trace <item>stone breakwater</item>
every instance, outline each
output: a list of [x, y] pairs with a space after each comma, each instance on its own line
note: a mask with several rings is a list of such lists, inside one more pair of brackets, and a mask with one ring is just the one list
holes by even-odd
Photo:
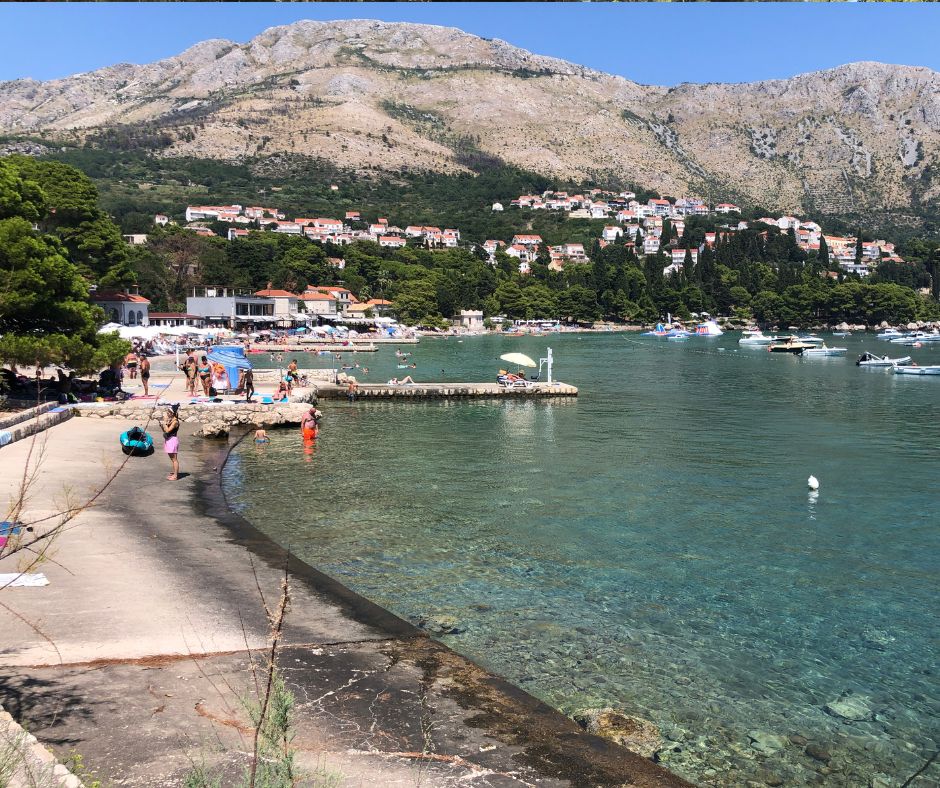
[[[199, 425], [195, 434], [206, 437], [222, 437], [228, 435], [231, 429], [237, 427], [260, 427], [264, 428], [299, 425], [304, 415], [309, 409], [309, 402], [300, 397], [291, 402], [270, 404], [229, 401], [214, 403], [185, 403], [180, 406], [178, 414], [183, 424]], [[120, 402], [85, 404], [74, 407], [75, 415], [90, 418], [107, 418], [133, 422], [142, 425], [149, 421], [155, 426], [162, 415], [164, 404], [156, 405], [152, 402], [131, 402]]]

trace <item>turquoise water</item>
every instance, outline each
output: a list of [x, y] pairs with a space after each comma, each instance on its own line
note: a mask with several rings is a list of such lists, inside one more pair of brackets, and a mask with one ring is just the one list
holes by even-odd
[[[417, 380], [493, 378], [501, 352], [522, 351], [537, 358], [550, 342], [556, 355], [556, 376], [582, 390], [577, 401], [324, 403], [325, 421], [315, 449], [306, 451], [294, 432], [274, 432], [269, 446], [242, 443], [223, 472], [230, 502], [256, 524], [309, 562], [564, 711], [609, 704], [654, 721], [667, 739], [661, 759], [671, 769], [701, 784], [734, 785], [773, 776], [789, 785], [899, 785], [924, 764], [937, 739], [936, 621], [940, 458], [940, 378], [902, 377], [853, 365], [862, 349], [889, 352], [887, 344], [859, 335], [835, 341], [850, 348], [847, 358], [805, 360], [737, 347], [737, 335], [677, 343], [618, 334], [428, 340], [413, 348]], [[400, 374], [391, 348], [356, 359], [370, 366], [369, 381]], [[823, 709], [844, 695], [862, 708], [853, 722]], [[891, 349], [891, 355], [912, 354], [919, 363], [940, 363], [940, 348]], [[936, 764], [912, 785], [937, 784]], [[828, 762], [805, 753], [806, 744], [828, 751]], [[817, 497], [806, 490], [810, 473], [821, 480]]]

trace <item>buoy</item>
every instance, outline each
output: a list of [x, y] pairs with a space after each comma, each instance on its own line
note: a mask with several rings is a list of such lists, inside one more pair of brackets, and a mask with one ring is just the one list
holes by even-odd
[[815, 476], [811, 475], [808, 479], [807, 483], [809, 488], [814, 491], [819, 489], [819, 481]]

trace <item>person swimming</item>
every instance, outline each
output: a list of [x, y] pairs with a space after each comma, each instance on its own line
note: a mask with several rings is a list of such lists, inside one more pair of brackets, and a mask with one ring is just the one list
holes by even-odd
[[260, 428], [255, 431], [254, 439], [256, 444], [261, 444], [268, 443], [269, 439], [264, 428]]

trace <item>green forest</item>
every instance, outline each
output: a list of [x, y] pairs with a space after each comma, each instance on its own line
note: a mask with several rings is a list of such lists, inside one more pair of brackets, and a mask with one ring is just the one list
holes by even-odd
[[[390, 298], [401, 321], [438, 326], [463, 309], [482, 309], [487, 316], [503, 314], [511, 318], [560, 318], [582, 323], [595, 321], [652, 322], [669, 313], [683, 317], [703, 312], [732, 315], [773, 325], [807, 325], [845, 321], [871, 324], [940, 318], [937, 242], [911, 238], [898, 249], [908, 263], [883, 265], [864, 281], [799, 250], [792, 232], [750, 229], [724, 236], [714, 247], [705, 247], [695, 265], [688, 254], [680, 274], [663, 277], [672, 258], [662, 253], [644, 258], [635, 256], [625, 237], [601, 250], [596, 241], [606, 221], [570, 220], [560, 214], [507, 208], [515, 195], [552, 188], [580, 189], [592, 185], [559, 183], [511, 168], [496, 168], [476, 176], [414, 175], [360, 178], [311, 160], [280, 162], [290, 174], [258, 173], [258, 167], [203, 160], [161, 159], [133, 151], [114, 154], [92, 149], [76, 149], [45, 158], [10, 157], [5, 161], [42, 190], [48, 208], [39, 229], [54, 238], [86, 281], [104, 286], [138, 285], [155, 311], [184, 309], [187, 289], [197, 284], [222, 284], [259, 289], [269, 285], [298, 291], [309, 285], [343, 284], [362, 298]], [[202, 237], [178, 227], [154, 228], [153, 213], [162, 212], [181, 219], [185, 205], [210, 202], [273, 205], [290, 215], [342, 216], [346, 210], [360, 210], [366, 222], [384, 215], [392, 224], [430, 224], [460, 228], [465, 248], [432, 251], [413, 245], [393, 251], [365, 241], [346, 247], [317, 244], [301, 237], [261, 232], [230, 242], [221, 237]], [[583, 242], [592, 263], [567, 265], [561, 273], [548, 270], [548, 249], [543, 245], [529, 275], [519, 275], [516, 260], [498, 251], [494, 267], [474, 244], [489, 238], [507, 240], [517, 232], [539, 233], [546, 244]], [[721, 222], [717, 217], [690, 217], [678, 246], [696, 249]], [[120, 238], [121, 232], [148, 232], [146, 245], [128, 247]], [[666, 240], [677, 236], [667, 220], [662, 231]], [[489, 210], [497, 199], [508, 206], [501, 214]], [[756, 205], [745, 216], [764, 215], [769, 211]], [[343, 270], [330, 263], [330, 258], [346, 261]]]

